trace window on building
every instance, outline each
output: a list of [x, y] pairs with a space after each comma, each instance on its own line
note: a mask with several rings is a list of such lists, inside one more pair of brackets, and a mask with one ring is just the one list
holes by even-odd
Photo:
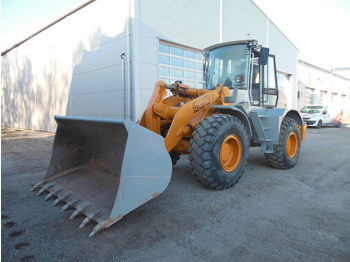
[[332, 93], [332, 101], [330, 102], [334, 103], [339, 101], [337, 101], [338, 98], [338, 94], [333, 92]]
[[319, 102], [320, 104], [324, 104], [327, 103], [327, 91], [320, 91], [320, 97]]
[[290, 87], [292, 78], [293, 75], [291, 74], [286, 73], [279, 71], [277, 71], [277, 80], [279, 89], [286, 89]]
[[277, 72], [277, 75], [278, 87], [282, 89], [285, 87], [287, 81], [286, 76], [286, 75], [280, 72]]
[[344, 105], [346, 101], [346, 95], [342, 94], [341, 97], [341, 104]]
[[159, 42], [159, 61], [158, 65], [159, 79], [164, 81], [169, 84], [173, 83], [176, 81], [181, 81], [185, 84], [190, 86], [194, 88], [204, 88], [203, 71], [203, 56], [201, 51], [196, 49], [192, 49], [178, 45], [166, 42]]
[[[290, 107], [291, 102], [291, 98], [288, 95], [290, 91], [291, 85], [290, 80], [291, 82], [292, 75], [279, 71], [277, 71], [277, 80], [279, 92], [279, 97], [278, 106], [281, 107]], [[301, 93], [299, 91], [298, 96], [299, 99], [300, 97]]]
[[310, 88], [308, 88], [306, 87], [305, 92], [305, 105], [310, 105], [314, 103], [314, 98], [313, 100], [314, 96], [313, 94], [314, 90]]

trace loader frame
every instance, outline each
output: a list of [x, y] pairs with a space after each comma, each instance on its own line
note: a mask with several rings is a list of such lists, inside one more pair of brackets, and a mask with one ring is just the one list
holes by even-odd
[[170, 182], [172, 169], [181, 154], [188, 154], [193, 175], [199, 183], [210, 189], [222, 190], [232, 187], [241, 177], [247, 165], [249, 147], [258, 145], [265, 154], [266, 163], [272, 167], [286, 169], [294, 167], [298, 161], [301, 143], [305, 137], [306, 127], [298, 111], [284, 108], [277, 108], [278, 94], [275, 57], [269, 54], [269, 49], [259, 46], [255, 39], [217, 44], [204, 50], [204, 72], [206, 89], [195, 89], [178, 81], [171, 85], [159, 80], [155, 85], [153, 93], [139, 124], [126, 120], [97, 119], [76, 117], [64, 117], [56, 116], [57, 128], [51, 159], [45, 178], [34, 186], [31, 190], [39, 190], [38, 194], [48, 193], [45, 200], [56, 197], [53, 207], [61, 202], [65, 203], [61, 210], [74, 209], [70, 220], [80, 215], [85, 215], [80, 228], [91, 222], [97, 223], [89, 237], [115, 223], [131, 211], [162, 193]]
[[[190, 146], [190, 139], [195, 128], [204, 118], [217, 112], [212, 105], [228, 105], [223, 99], [229, 95], [229, 88], [220, 86], [213, 90], [201, 89], [195, 89], [183, 84], [179, 83], [168, 85], [163, 81], [158, 81], [155, 86], [153, 94], [143, 115], [139, 124], [144, 127], [164, 137], [165, 146], [168, 152], [174, 150], [182, 154], [187, 154]], [[164, 98], [167, 94], [167, 88], [174, 95]]]

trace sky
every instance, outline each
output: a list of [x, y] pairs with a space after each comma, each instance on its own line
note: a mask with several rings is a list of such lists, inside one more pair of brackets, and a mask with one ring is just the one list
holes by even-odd
[[[350, 0], [253, 0], [271, 20], [297, 47], [300, 51], [300, 59], [328, 70], [338, 67], [350, 67], [350, 53], [347, 47], [350, 43]], [[28, 36], [77, 6], [87, 1], [85, 0], [1, 0], [1, 42], [0, 46], [1, 52]]]
[[350, 52], [348, 51], [350, 43], [350, 0], [253, 0], [260, 8], [283, 33], [296, 45], [300, 52], [298, 58], [320, 67], [328, 70], [339, 67], [350, 67]]
[[1, 0], [1, 39], [0, 44], [1, 52], [27, 37], [50, 23], [61, 16], [88, 0]]

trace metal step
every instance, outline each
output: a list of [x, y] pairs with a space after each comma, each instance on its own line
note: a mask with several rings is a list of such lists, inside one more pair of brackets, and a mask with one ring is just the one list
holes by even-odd
[[266, 132], [265, 131], [271, 130], [271, 126], [264, 126], [263, 122], [265, 121], [263, 120], [269, 117], [265, 115], [260, 115], [259, 116], [257, 112], [252, 111], [251, 113], [250, 111], [250, 117], [257, 135], [258, 136], [256, 142], [260, 143], [261, 145], [261, 151], [267, 153], [273, 153], [273, 139], [269, 138], [268, 137]]

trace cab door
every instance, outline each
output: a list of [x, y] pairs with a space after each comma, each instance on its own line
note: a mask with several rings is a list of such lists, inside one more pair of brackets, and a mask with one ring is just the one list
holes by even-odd
[[275, 60], [275, 55], [266, 55], [266, 59], [261, 62], [260, 57], [255, 57], [251, 58], [250, 65], [250, 92], [251, 104], [254, 106], [272, 107], [276, 107], [278, 100], [278, 93], [277, 78]]
[[277, 79], [276, 66], [275, 57], [274, 55], [270, 55], [269, 54], [267, 63], [264, 67], [263, 65], [262, 80], [262, 96], [261, 98], [263, 107], [276, 107], [278, 102], [278, 92]]

